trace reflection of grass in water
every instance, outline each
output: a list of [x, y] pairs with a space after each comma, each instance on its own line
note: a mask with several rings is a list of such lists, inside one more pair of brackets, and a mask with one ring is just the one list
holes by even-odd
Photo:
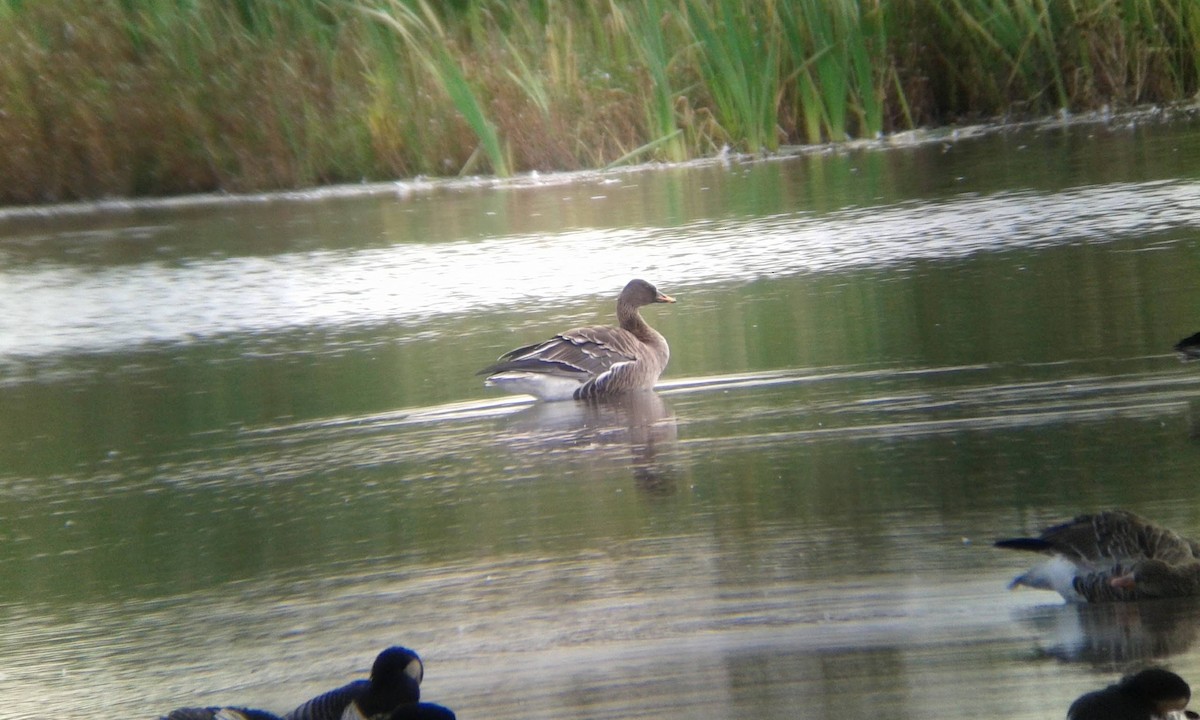
[[749, 151], [770, 150], [785, 142], [842, 140], [961, 117], [1031, 114], [1187, 98], [1197, 90], [1200, 13], [1188, 0], [1056, 3], [1039, 0], [957, 0], [947, 3], [802, 0], [748, 4], [727, 0], [633, 0], [621, 3], [548, 3], [543, 0], [466, 0], [444, 5], [421, 0], [348, 0], [344, 2], [245, 0], [224, 4], [156, 0], [140, 3], [0, 0], [0, 123], [2, 202], [24, 202], [95, 196], [278, 188], [423, 174], [568, 169], [647, 159], [677, 160], [711, 153], [726, 145]]

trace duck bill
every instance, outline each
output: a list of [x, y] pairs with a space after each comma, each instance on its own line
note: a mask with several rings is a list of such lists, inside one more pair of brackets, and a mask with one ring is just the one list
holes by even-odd
[[655, 300], [656, 303], [674, 303], [677, 301], [673, 298], [663, 293], [659, 292], [656, 297]]

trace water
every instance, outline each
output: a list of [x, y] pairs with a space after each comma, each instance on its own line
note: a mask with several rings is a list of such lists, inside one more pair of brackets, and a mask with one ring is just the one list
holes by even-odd
[[[0, 213], [0, 717], [153, 717], [178, 705], [243, 704], [279, 711], [366, 671], [379, 648], [402, 642], [426, 659], [425, 697], [470, 718], [959, 718], [970, 712], [1008, 718], [1062, 717], [1072, 698], [1153, 661], [1200, 683], [1199, 607], [1187, 602], [1076, 609], [1047, 594], [1004, 589], [1031, 559], [993, 549], [989, 541], [1102, 507], [1127, 507], [1200, 537], [1197, 425], [1200, 369], [1175, 360], [1170, 345], [1200, 328], [1200, 185], [1196, 178], [1200, 125], [1138, 117], [1101, 124], [1045, 126], [822, 152], [789, 159], [489, 182], [379, 186], [369, 190]], [[475, 372], [504, 351], [573, 325], [610, 321], [615, 291], [639, 275], [680, 300], [644, 313], [672, 342], [672, 361], [657, 392], [602, 406], [534, 403], [485, 390]]]

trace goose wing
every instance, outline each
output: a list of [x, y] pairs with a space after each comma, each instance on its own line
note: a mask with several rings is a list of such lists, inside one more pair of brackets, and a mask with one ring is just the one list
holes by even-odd
[[549, 340], [515, 349], [501, 356], [496, 363], [480, 371], [479, 375], [489, 375], [509, 371], [521, 371], [578, 375], [594, 377], [603, 374], [615, 365], [634, 361], [638, 358], [641, 342], [630, 332], [618, 327], [606, 326], [593, 326], [573, 329], [559, 334]]
[[307, 701], [284, 716], [284, 720], [340, 720], [346, 710], [369, 690], [370, 684], [368, 680], [357, 680], [340, 687], [317, 696]]
[[997, 541], [997, 547], [1040, 552], [1046, 554], [1063, 556], [1082, 566], [1110, 565], [1152, 558], [1171, 563], [1187, 562], [1200, 559], [1195, 543], [1132, 512], [1115, 510], [1087, 515], [1081, 515], [1069, 521], [1047, 528], [1037, 538], [1015, 538]]

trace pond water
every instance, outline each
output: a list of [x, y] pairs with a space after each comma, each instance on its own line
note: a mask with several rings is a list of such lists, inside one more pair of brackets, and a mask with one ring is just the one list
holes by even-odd
[[[386, 644], [408, 644], [426, 659], [424, 698], [453, 707], [461, 718], [848, 718], [1062, 717], [1073, 698], [1153, 661], [1200, 683], [1200, 607], [1193, 603], [1074, 608], [1051, 594], [1005, 588], [1032, 560], [990, 545], [1084, 511], [1123, 506], [1200, 537], [1200, 367], [1179, 363], [1170, 346], [1200, 328], [1200, 123], [1145, 116], [846, 147], [792, 157], [487, 183], [403, 184], [322, 193], [0, 212], [0, 718], [154, 717], [178, 705], [235, 704], [281, 711], [364, 672]], [[615, 294], [630, 277], [648, 278], [680, 302], [646, 308], [645, 317], [672, 342], [672, 360], [656, 391], [609, 404], [537, 403], [485, 389], [475, 372], [505, 351], [575, 325], [611, 321]]]

